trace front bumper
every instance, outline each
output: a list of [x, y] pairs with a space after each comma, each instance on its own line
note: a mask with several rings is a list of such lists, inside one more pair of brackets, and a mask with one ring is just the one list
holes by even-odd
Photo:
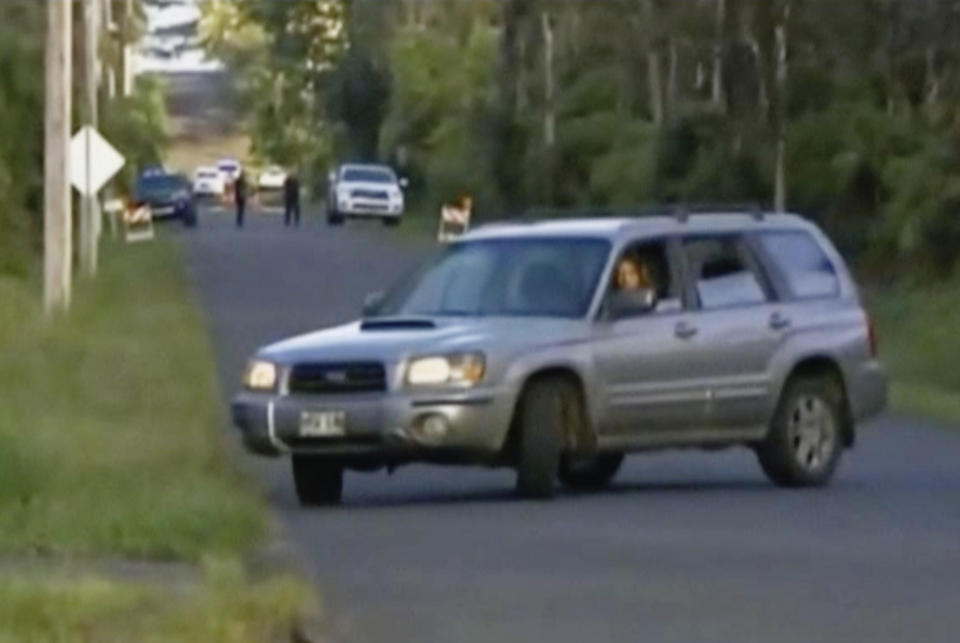
[[186, 201], [179, 201], [170, 203], [150, 203], [151, 217], [155, 219], [174, 218], [188, 218], [192, 216], [193, 212], [193, 207], [191, 203]]
[[403, 202], [356, 199], [347, 199], [338, 201], [338, 212], [343, 215], [350, 216], [360, 216], [383, 217], [389, 216], [398, 217], [402, 215], [403, 211]]
[[[273, 456], [288, 453], [309, 453], [347, 460], [360, 459], [390, 461], [394, 459], [429, 459], [429, 453], [459, 452], [491, 456], [500, 452], [512, 416], [514, 400], [506, 391], [488, 389], [465, 392], [447, 392], [432, 394], [388, 393], [317, 396], [296, 395], [286, 396], [249, 392], [242, 392], [235, 397], [231, 406], [233, 422], [241, 431], [246, 448], [253, 453]], [[343, 411], [346, 416], [346, 433], [341, 438], [300, 438], [300, 418], [303, 411]], [[443, 437], [428, 437], [422, 428], [427, 416], [442, 415], [448, 428]]]

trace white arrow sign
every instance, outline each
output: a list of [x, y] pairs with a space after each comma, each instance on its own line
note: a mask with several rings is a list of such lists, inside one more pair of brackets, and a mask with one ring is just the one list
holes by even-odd
[[93, 128], [89, 126], [85, 126], [74, 135], [70, 145], [70, 165], [71, 183], [82, 195], [89, 195], [96, 194], [125, 164], [125, 158], [116, 150]]

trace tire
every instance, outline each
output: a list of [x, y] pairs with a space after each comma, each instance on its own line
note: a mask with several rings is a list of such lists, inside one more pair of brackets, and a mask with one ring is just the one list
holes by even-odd
[[576, 393], [564, 380], [546, 379], [530, 383], [524, 392], [521, 402], [519, 432], [517, 447], [517, 474], [516, 489], [520, 497], [531, 499], [549, 499], [555, 494], [555, 482], [563, 446], [564, 426], [564, 400], [579, 399]]
[[301, 455], [292, 455], [292, 468], [295, 488], [300, 504], [304, 506], [314, 506], [335, 505], [340, 503], [342, 497], [343, 481], [343, 467], [324, 459]]
[[400, 224], [400, 217], [386, 217], [382, 219], [383, 225], [390, 227], [394, 227]]
[[344, 219], [343, 215], [338, 212], [334, 210], [328, 210], [327, 215], [327, 221], [328, 225], [335, 226], [343, 225]]
[[824, 485], [831, 479], [843, 452], [843, 392], [835, 378], [828, 376], [792, 377], [786, 385], [767, 436], [756, 450], [760, 465], [770, 480], [779, 486], [790, 487], [811, 487]]
[[558, 474], [559, 480], [565, 487], [576, 490], [596, 490], [601, 489], [608, 485], [618, 472], [624, 460], [624, 455], [620, 453], [602, 453], [586, 460], [564, 455], [561, 459]]

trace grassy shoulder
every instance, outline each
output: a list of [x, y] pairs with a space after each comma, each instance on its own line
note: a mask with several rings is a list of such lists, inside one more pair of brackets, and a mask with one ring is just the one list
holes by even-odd
[[891, 407], [895, 412], [924, 417], [960, 425], [960, 369], [955, 368], [960, 362], [960, 343], [956, 336], [956, 330], [960, 325], [960, 281], [954, 280], [942, 284], [917, 287], [897, 286], [872, 295], [869, 304], [878, 325], [881, 355], [890, 372], [892, 381]]
[[194, 585], [178, 587], [119, 581], [93, 576], [57, 578], [22, 575], [4, 579], [0, 586], [0, 643], [30, 641], [41, 643], [47, 641], [151, 641], [256, 643], [289, 640], [291, 625], [297, 617], [304, 589], [294, 580], [282, 578], [252, 584], [237, 564], [221, 563], [206, 566], [202, 580]]
[[266, 512], [246, 482], [228, 466], [221, 443], [222, 418], [211, 351], [197, 308], [193, 305], [178, 246], [162, 239], [152, 243], [127, 246], [104, 244], [101, 274], [94, 282], [79, 284], [72, 313], [50, 322], [44, 320], [37, 304], [39, 285], [0, 280], [0, 554], [47, 553], [70, 555], [99, 555], [196, 561], [207, 555], [240, 555], [265, 533]]

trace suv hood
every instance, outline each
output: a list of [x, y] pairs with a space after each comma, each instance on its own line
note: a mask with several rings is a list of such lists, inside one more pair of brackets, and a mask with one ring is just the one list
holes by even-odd
[[401, 318], [375, 318], [294, 337], [263, 348], [257, 356], [285, 365], [307, 361], [377, 361], [395, 363], [416, 356], [478, 350], [488, 353], [511, 353], [584, 339], [588, 336], [588, 324], [583, 320], [544, 318], [453, 318], [405, 317]]

